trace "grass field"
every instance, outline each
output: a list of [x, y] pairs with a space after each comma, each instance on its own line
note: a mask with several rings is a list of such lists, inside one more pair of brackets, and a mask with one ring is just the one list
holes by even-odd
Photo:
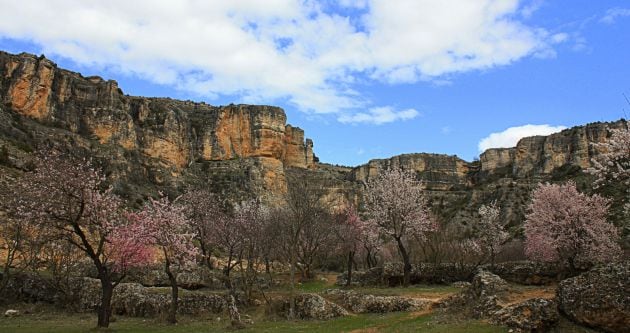
[[[478, 333], [508, 332], [505, 328], [495, 326], [479, 321], [462, 321], [455, 323], [442, 323], [430, 314], [407, 313], [373, 314], [355, 315], [327, 321], [259, 321], [238, 332], [303, 332], [314, 333], [337, 332], [423, 332], [434, 333], [443, 332], [462, 333], [467, 332]], [[33, 313], [14, 318], [0, 318], [0, 333], [66, 333], [95, 332], [96, 317], [91, 314], [70, 314], [49, 309], [40, 313]], [[152, 332], [156, 333], [197, 332], [234, 332], [226, 326], [230, 325], [225, 319], [218, 321], [216, 317], [187, 317], [181, 316], [178, 325], [166, 325], [155, 319], [149, 319], [118, 317], [107, 332], [134, 333]]]

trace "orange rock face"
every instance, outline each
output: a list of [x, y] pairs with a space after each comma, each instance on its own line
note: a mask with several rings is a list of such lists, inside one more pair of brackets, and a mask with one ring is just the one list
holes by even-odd
[[238, 157], [268, 157], [280, 159], [283, 154], [285, 133], [284, 128], [286, 121], [286, 117], [281, 109], [272, 107], [261, 106], [256, 109], [246, 105], [220, 107], [214, 135], [204, 141], [203, 156], [208, 159], [215, 160], [223, 160]]
[[298, 127], [294, 127], [290, 125], [286, 125], [285, 130], [285, 149], [283, 159], [286, 166], [300, 168], [313, 168], [313, 160], [312, 141], [307, 139], [305, 142], [304, 137], [304, 131]]
[[14, 71], [18, 71], [18, 76], [11, 84], [9, 91], [11, 106], [15, 111], [23, 115], [40, 120], [47, 118], [49, 111], [48, 103], [54, 76], [55, 65], [51, 62], [47, 60], [38, 61], [34, 59], [28, 59], [31, 61], [17, 62], [11, 62], [7, 63], [6, 68], [8, 76], [12, 75]]
[[57, 68], [55, 64], [44, 58], [26, 54], [12, 55], [0, 51], [0, 76], [5, 78], [6, 86], [0, 88], [2, 101], [12, 111], [37, 120], [54, 121], [56, 126], [97, 141], [103, 145], [119, 146], [129, 151], [136, 151], [149, 158], [146, 168], [154, 168], [156, 159], [163, 170], [170, 169], [179, 174], [194, 162], [202, 160], [211, 161], [221, 161], [239, 158], [255, 158], [265, 189], [282, 194], [286, 192], [286, 181], [283, 168], [314, 168], [314, 159], [311, 140], [305, 140], [303, 130], [286, 124], [286, 115], [282, 109], [270, 106], [232, 105], [217, 107], [205, 104], [161, 98], [130, 97], [123, 94], [116, 82], [98, 77], [84, 77], [79, 74]]

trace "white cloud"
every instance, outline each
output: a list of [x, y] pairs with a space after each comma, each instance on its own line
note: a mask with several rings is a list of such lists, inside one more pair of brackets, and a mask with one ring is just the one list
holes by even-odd
[[544, 5], [544, 0], [532, 0], [532, 1], [522, 7], [521, 14], [524, 18], [529, 18]]
[[564, 126], [553, 126], [545, 124], [543, 125], [533, 125], [530, 124], [521, 126], [511, 127], [501, 132], [492, 133], [488, 136], [484, 138], [479, 142], [478, 147], [479, 152], [482, 152], [490, 148], [504, 148], [516, 146], [519, 140], [525, 137], [540, 135], [547, 135], [558, 132], [567, 128]]
[[443, 126], [440, 130], [442, 134], [447, 135], [449, 135], [453, 131], [451, 127], [449, 126]]
[[600, 19], [600, 22], [608, 24], [614, 24], [618, 18], [623, 17], [629, 17], [630, 15], [630, 8], [614, 8], [607, 10], [606, 14]]
[[379, 125], [396, 121], [401, 120], [403, 121], [412, 119], [416, 117], [421, 113], [414, 109], [407, 109], [398, 111], [391, 107], [374, 107], [365, 112], [360, 112], [348, 115], [342, 115], [337, 119], [343, 123], [366, 123]]
[[370, 98], [357, 93], [353, 88], [354, 83], [372, 80], [390, 83], [429, 81], [443, 82], [451, 74], [506, 65], [533, 54], [553, 54], [552, 46], [561, 35], [551, 36], [546, 30], [518, 21], [520, 0], [400, 0], [343, 0], [339, 7], [360, 9], [362, 15], [349, 18], [328, 2], [293, 0], [269, 0], [262, 2], [253, 0], [209, 1], [183, 0], [175, 1], [133, 0], [88, 1], [68, 0], [0, 0], [0, 37], [31, 41], [41, 46], [42, 52], [66, 57], [80, 64], [105, 67], [212, 98], [220, 96], [236, 96], [245, 101], [270, 103], [282, 99], [309, 113], [339, 113], [339, 119], [359, 119], [351, 122], [386, 122], [392, 118], [405, 120], [410, 117], [395, 112], [382, 116], [359, 111], [367, 108], [380, 109], [366, 101]]

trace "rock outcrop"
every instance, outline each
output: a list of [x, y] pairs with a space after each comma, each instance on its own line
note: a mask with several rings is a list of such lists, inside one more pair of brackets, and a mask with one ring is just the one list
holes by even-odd
[[497, 324], [509, 326], [519, 332], [545, 332], [557, 324], [559, 317], [556, 304], [553, 300], [542, 298], [534, 298], [515, 303], [510, 303], [508, 297], [508, 285], [502, 278], [485, 270], [479, 270], [473, 279], [470, 285], [465, 287], [461, 292], [441, 301], [439, 306], [453, 312], [478, 319], [487, 319]]
[[[311, 293], [301, 294], [295, 296], [295, 317], [299, 319], [307, 319], [323, 320], [346, 316], [350, 313], [338, 305], [327, 300], [319, 295]], [[288, 317], [290, 306], [289, 300], [282, 300], [282, 303], [280, 307], [280, 314], [284, 317]]]
[[[138, 155], [133, 162], [141, 162], [145, 176], [156, 168], [168, 171], [161, 173], [171, 178], [177, 178], [194, 163], [209, 161], [227, 161], [237, 159], [255, 159], [263, 190], [280, 195], [286, 191], [286, 182], [283, 170], [287, 168], [314, 168], [316, 159], [313, 153], [313, 142], [304, 138], [303, 130], [286, 124], [286, 115], [282, 109], [270, 106], [232, 105], [217, 107], [205, 104], [161, 98], [134, 97], [125, 95], [114, 80], [107, 81], [97, 77], [84, 77], [79, 74], [61, 69], [48, 59], [27, 54], [13, 55], [0, 51], [0, 100], [7, 111], [35, 120], [42, 125], [55, 127], [121, 151], [127, 155]], [[157, 176], [152, 181], [159, 183], [170, 183], [163, 177]]]
[[492, 321], [498, 324], [508, 326], [516, 329], [522, 332], [546, 332], [557, 324], [559, 317], [556, 303], [552, 300], [541, 298], [533, 298], [520, 303], [509, 305], [498, 311], [492, 314]]
[[479, 161], [469, 162], [455, 156], [422, 153], [402, 155], [370, 161], [366, 164], [350, 168], [320, 163], [313, 152], [313, 141], [305, 138], [303, 130], [288, 124], [284, 110], [271, 106], [241, 105], [216, 106], [166, 98], [146, 98], [125, 95], [115, 81], [93, 76], [87, 77], [62, 69], [46, 58], [27, 54], [14, 55], [0, 51], [0, 164], [17, 169], [28, 169], [28, 154], [39, 148], [50, 145], [94, 157], [104, 168], [117, 193], [134, 205], [140, 205], [146, 196], [161, 191], [175, 196], [191, 185], [207, 184], [210, 189], [235, 201], [256, 197], [272, 203], [281, 203], [289, 185], [288, 178], [297, 177], [324, 189], [325, 200], [336, 206], [348, 201], [358, 205], [365, 183], [387, 168], [398, 168], [413, 171], [423, 182], [435, 211], [442, 220], [464, 223], [475, 218], [480, 205], [495, 201], [502, 207], [501, 218], [507, 225], [516, 227], [522, 222], [530, 191], [541, 181], [558, 181], [583, 177], [582, 171], [599, 152], [592, 143], [603, 142], [609, 137], [608, 129], [624, 126], [624, 122], [596, 123], [575, 127], [552, 135], [524, 138], [513, 148], [490, 149], [482, 154]]
[[398, 296], [381, 296], [357, 293], [357, 292], [338, 289], [330, 289], [325, 292], [326, 295], [345, 308], [355, 313], [385, 313], [403, 311], [418, 311], [430, 309], [433, 303], [431, 300], [417, 298]]
[[572, 320], [581, 324], [602, 329], [608, 332], [630, 332], [630, 262], [615, 263], [595, 268], [578, 276], [562, 281], [559, 285], [557, 291], [557, 298], [560, 311]]

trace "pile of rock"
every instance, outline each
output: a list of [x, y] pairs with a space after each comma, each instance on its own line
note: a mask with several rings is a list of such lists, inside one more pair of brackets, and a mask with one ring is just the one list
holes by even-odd
[[560, 311], [572, 320], [581, 324], [602, 329], [611, 332], [630, 332], [630, 262], [615, 263], [595, 268], [578, 276], [562, 281], [559, 285], [557, 291], [557, 298]]
[[324, 293], [344, 307], [355, 313], [384, 313], [402, 311], [415, 311], [430, 309], [433, 303], [431, 300], [397, 296], [384, 296], [366, 295], [351, 291], [336, 289], [330, 289]]
[[[306, 294], [300, 294], [295, 296], [295, 318], [302, 319], [311, 319], [322, 320], [335, 318], [345, 316], [349, 314], [345, 309], [334, 303], [329, 301], [317, 294], [308, 293]], [[283, 317], [288, 317], [290, 309], [290, 299], [283, 299], [280, 308], [279, 307], [280, 313]]]
[[495, 323], [512, 327], [518, 331], [531, 332], [542, 332], [555, 325], [558, 320], [558, 314], [555, 303], [551, 300], [540, 298], [533, 298], [520, 303], [512, 304], [507, 303], [508, 284], [498, 276], [485, 270], [479, 270], [474, 277], [470, 286], [466, 287], [459, 293], [448, 298], [440, 303], [440, 307], [457, 311], [473, 318], [487, 319]]
[[[121, 283], [114, 289], [114, 293], [112, 299], [112, 312], [120, 315], [124, 315], [136, 317], [155, 317], [167, 311], [171, 303], [170, 289], [166, 288], [157, 288], [145, 287], [138, 283]], [[226, 304], [225, 295], [219, 294], [213, 294], [190, 291], [180, 291], [178, 303], [178, 313], [183, 314], [196, 315], [204, 313], [220, 313], [226, 309]], [[100, 303], [100, 281], [89, 278], [83, 278], [76, 291], [77, 303], [82, 310], [89, 310], [96, 309]]]

